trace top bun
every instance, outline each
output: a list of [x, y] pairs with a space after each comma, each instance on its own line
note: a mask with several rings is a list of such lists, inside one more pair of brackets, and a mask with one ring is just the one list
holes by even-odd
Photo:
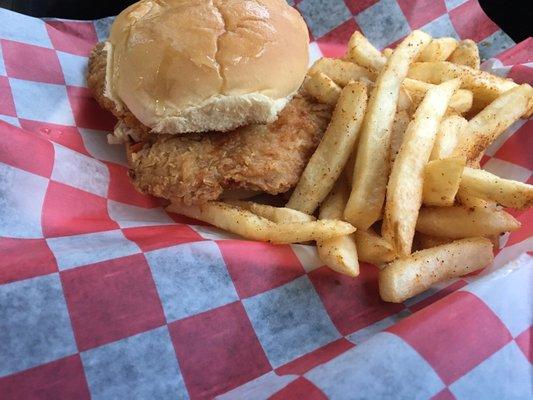
[[144, 124], [155, 132], [174, 133], [229, 130], [245, 124], [271, 122], [302, 83], [308, 67], [308, 33], [306, 25], [297, 11], [282, 0], [142, 0], [127, 8], [118, 16], [113, 24], [106, 48], [108, 53], [108, 66], [106, 74], [106, 94], [120, 109], [124, 105]]

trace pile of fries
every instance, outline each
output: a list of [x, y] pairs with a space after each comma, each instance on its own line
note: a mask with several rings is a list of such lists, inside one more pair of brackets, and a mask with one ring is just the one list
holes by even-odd
[[516, 120], [529, 117], [533, 111], [533, 88], [481, 71], [478, 48], [472, 40], [458, 41], [452, 38], [433, 38], [424, 32], [414, 31], [394, 49], [377, 50], [361, 33], [355, 32], [350, 40], [347, 53], [343, 59], [320, 58], [310, 69], [304, 83], [304, 90], [318, 101], [335, 106], [330, 124], [285, 207], [275, 207], [248, 201], [212, 202], [200, 206], [170, 205], [167, 210], [200, 220], [250, 239], [278, 243], [316, 242], [318, 253], [324, 264], [338, 272], [354, 277], [359, 274], [359, 260], [375, 264], [380, 268], [379, 283], [381, 299], [391, 302], [401, 302], [428, 289], [432, 284], [477, 271], [493, 261], [493, 247], [501, 234], [519, 229], [520, 223], [501, 207], [524, 209], [533, 204], [533, 186], [501, 178], [480, 169], [479, 162], [488, 146]]

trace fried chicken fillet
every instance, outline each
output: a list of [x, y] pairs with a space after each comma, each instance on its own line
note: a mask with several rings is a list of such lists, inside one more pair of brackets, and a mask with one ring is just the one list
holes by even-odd
[[138, 141], [131, 140], [127, 145], [130, 177], [138, 190], [144, 193], [188, 204], [196, 204], [218, 199], [225, 191], [242, 189], [277, 194], [285, 192], [295, 186], [309, 159], [319, 143], [331, 116], [331, 109], [326, 105], [317, 103], [301, 94], [296, 95], [279, 114], [275, 122], [265, 125], [250, 125], [228, 132], [213, 132], [178, 135], [153, 134], [127, 110], [118, 111], [112, 102], [104, 96], [106, 56], [100, 43], [91, 54], [87, 79], [88, 85], [99, 104], [113, 113], [129, 130]]

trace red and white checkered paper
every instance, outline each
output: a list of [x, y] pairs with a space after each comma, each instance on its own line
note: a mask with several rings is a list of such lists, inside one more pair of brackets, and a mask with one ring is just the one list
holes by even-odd
[[[127, 399], [205, 398], [244, 399], [350, 399], [423, 398], [446, 399], [532, 399], [532, 288], [533, 212], [514, 212], [524, 227], [506, 238], [494, 264], [479, 275], [448, 282], [400, 305], [382, 303], [378, 297], [376, 267], [362, 264], [360, 277], [353, 279], [333, 273], [319, 262], [313, 247], [304, 245], [280, 246], [245, 241], [212, 228], [163, 211], [156, 199], [138, 194], [128, 182], [123, 148], [108, 145], [105, 140], [115, 121], [92, 100], [84, 80], [88, 54], [97, 41], [105, 39], [111, 19], [86, 22], [35, 19], [0, 9], [0, 178], [0, 399]], [[310, 27], [312, 57], [341, 55], [351, 33], [358, 28], [379, 47], [394, 45], [412, 29], [420, 28], [435, 35], [476, 39], [485, 58], [495, 57], [484, 66], [518, 81], [533, 83], [533, 39], [517, 45], [485, 16], [476, 0], [304, 0], [295, 2]], [[519, 121], [487, 151], [483, 167], [499, 175], [532, 183], [533, 121]]]

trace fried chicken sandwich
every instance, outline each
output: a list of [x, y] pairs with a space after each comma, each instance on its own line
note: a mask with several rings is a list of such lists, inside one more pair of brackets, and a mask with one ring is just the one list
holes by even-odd
[[318, 144], [329, 121], [331, 110], [327, 105], [317, 103], [299, 91], [308, 67], [308, 30], [300, 14], [283, 0], [141, 0], [124, 10], [114, 21], [108, 40], [97, 45], [90, 57], [87, 82], [97, 102], [116, 116], [118, 121], [108, 140], [112, 143], [124, 143], [127, 150], [130, 176], [134, 185], [142, 192], [186, 204], [197, 204], [223, 197], [263, 192], [274, 194], [286, 192], [295, 186], [308, 160]]

